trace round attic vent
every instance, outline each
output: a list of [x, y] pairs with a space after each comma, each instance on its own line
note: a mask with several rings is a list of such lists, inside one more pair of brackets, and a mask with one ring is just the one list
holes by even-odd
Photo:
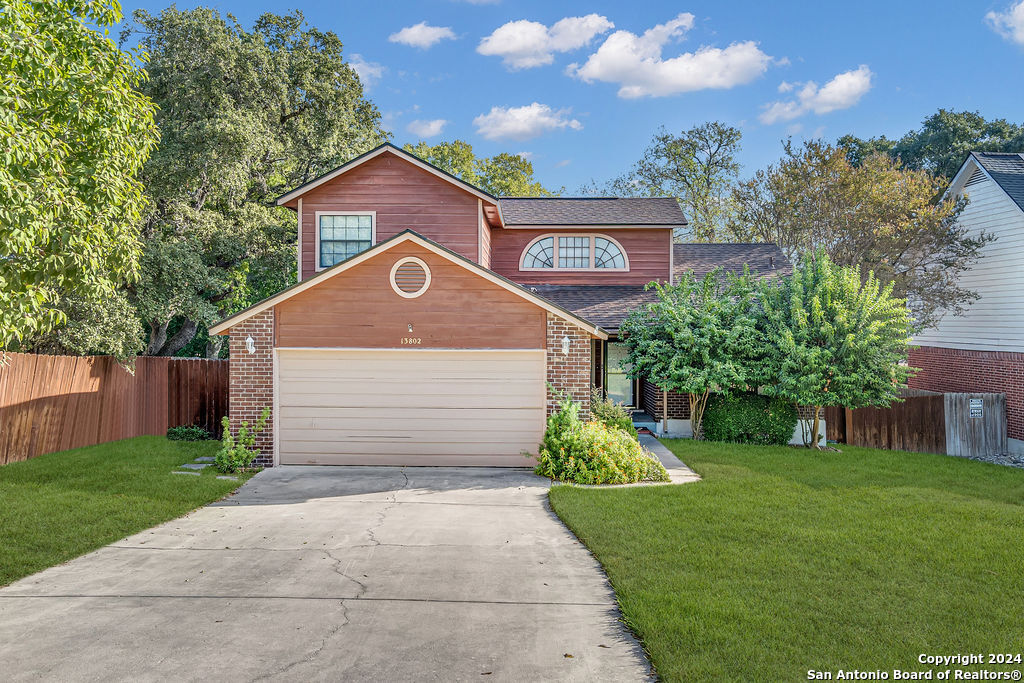
[[395, 292], [405, 298], [414, 298], [423, 294], [429, 286], [431, 278], [430, 271], [426, 263], [415, 257], [405, 257], [396, 262], [390, 272], [390, 283]]

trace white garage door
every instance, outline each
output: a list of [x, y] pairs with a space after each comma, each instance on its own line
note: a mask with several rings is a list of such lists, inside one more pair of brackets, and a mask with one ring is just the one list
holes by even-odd
[[317, 350], [280, 350], [278, 360], [279, 451], [281, 464], [364, 465], [423, 465], [524, 466], [531, 464], [521, 452], [535, 453], [543, 432], [545, 417], [545, 360], [543, 351]]

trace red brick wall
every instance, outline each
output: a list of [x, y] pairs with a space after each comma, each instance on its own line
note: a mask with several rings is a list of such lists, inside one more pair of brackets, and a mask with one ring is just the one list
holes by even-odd
[[[589, 419], [590, 406], [592, 345], [590, 335], [576, 326], [549, 313], [547, 317], [547, 381], [549, 385], [548, 396], [548, 414], [552, 413], [557, 406], [560, 397], [567, 391], [571, 394], [572, 398], [582, 404], [581, 415], [582, 419]], [[570, 352], [566, 356], [562, 350], [562, 341], [567, 335], [570, 339]]]
[[[662, 390], [652, 383], [641, 379], [642, 408], [657, 421], [662, 420], [663, 416], [662, 400], [663, 396]], [[668, 398], [668, 419], [690, 419], [689, 401], [687, 395], [669, 391]]]
[[1007, 398], [1008, 437], [1015, 439], [1024, 439], [1024, 353], [954, 349], [924, 346], [910, 352], [909, 363], [912, 367], [921, 368], [920, 372], [909, 381], [909, 387], [944, 392], [982, 392], [1005, 393]]
[[[244, 420], [253, 426], [264, 408], [272, 408], [273, 392], [274, 313], [271, 309], [250, 318], [230, 330], [230, 372], [229, 415], [233, 434], [237, 434], [238, 427]], [[256, 446], [262, 453], [254, 464], [266, 467], [273, 466], [273, 415], [271, 415], [266, 428], [257, 438]], [[247, 352], [245, 341], [248, 336], [252, 336], [255, 342], [256, 351], [253, 355]]]

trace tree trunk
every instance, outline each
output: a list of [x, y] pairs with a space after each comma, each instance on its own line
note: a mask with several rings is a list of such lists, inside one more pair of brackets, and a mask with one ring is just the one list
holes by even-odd
[[193, 339], [198, 327], [197, 323], [186, 319], [179, 330], [170, 338], [160, 350], [159, 355], [164, 356], [173, 356]]
[[159, 351], [163, 348], [167, 338], [167, 329], [169, 321], [158, 323], [152, 320], [150, 323], [150, 331], [149, 340], [146, 351], [146, 355], [154, 356], [159, 355]]
[[215, 359], [219, 358], [221, 350], [222, 349], [226, 338], [222, 336], [211, 336], [208, 341], [206, 347], [206, 359]]
[[822, 406], [814, 406], [814, 415], [812, 425], [811, 439], [815, 450], [821, 450], [819, 435], [820, 417]]
[[693, 438], [697, 440], [702, 438], [702, 422], [710, 390], [708, 389], [701, 394], [688, 394], [691, 419], [691, 425], [693, 433]]

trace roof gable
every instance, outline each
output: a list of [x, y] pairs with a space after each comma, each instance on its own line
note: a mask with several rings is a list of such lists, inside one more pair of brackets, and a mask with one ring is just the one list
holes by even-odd
[[453, 185], [486, 202], [498, 206], [498, 199], [489, 193], [471, 184], [464, 181], [449, 173], [390, 143], [384, 143], [377, 147], [314, 179], [278, 197], [274, 202], [279, 206], [290, 203], [310, 191], [367, 162], [385, 153], [389, 153]]
[[597, 337], [607, 340], [608, 334], [598, 326], [532, 292], [528, 289], [505, 278], [446, 248], [410, 230], [406, 230], [391, 238], [380, 243], [361, 253], [331, 267], [264, 300], [211, 326], [209, 332], [216, 335], [223, 334], [243, 321], [352, 268], [406, 242], [412, 242], [472, 272], [538, 306]]
[[971, 152], [953, 179], [946, 194], [957, 196], [961, 195], [969, 184], [975, 184], [979, 172], [986, 178], [997, 185], [1019, 210], [1024, 211], [1024, 155], [1016, 153], [986, 152]]

